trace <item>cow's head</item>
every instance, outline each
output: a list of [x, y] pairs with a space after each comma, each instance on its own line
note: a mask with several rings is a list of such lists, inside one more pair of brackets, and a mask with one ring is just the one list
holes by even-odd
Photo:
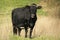
[[31, 18], [34, 18], [36, 15], [37, 9], [41, 9], [42, 7], [43, 6], [38, 6], [34, 3], [30, 6]]
[[30, 5], [26, 5], [26, 8], [28, 8], [31, 14], [31, 18], [34, 18], [36, 15], [37, 9], [41, 9], [43, 7], [41, 6], [37, 6], [34, 2], [33, 4], [29, 6]]

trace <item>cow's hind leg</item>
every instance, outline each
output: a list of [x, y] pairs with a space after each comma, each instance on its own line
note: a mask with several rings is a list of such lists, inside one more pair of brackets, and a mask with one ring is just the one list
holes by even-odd
[[17, 35], [17, 30], [16, 26], [13, 26], [13, 34]]
[[21, 30], [23, 29], [19, 28], [18, 29], [18, 34], [20, 37]]

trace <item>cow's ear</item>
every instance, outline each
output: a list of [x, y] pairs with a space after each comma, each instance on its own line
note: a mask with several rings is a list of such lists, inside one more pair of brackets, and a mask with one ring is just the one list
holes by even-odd
[[37, 9], [41, 9], [43, 7], [41, 6], [37, 6]]

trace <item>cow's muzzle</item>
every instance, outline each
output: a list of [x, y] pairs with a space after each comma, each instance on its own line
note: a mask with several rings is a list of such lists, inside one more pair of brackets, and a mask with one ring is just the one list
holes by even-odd
[[35, 14], [31, 14], [31, 18], [34, 18], [35, 16]]

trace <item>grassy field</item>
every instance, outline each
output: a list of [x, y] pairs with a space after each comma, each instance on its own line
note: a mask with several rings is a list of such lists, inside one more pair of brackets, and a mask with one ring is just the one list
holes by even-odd
[[[0, 0], [0, 40], [60, 40], [60, 38], [56, 37], [43, 35], [42, 37], [42, 35], [37, 37], [38, 36], [36, 36], [31, 39], [18, 36], [14, 35], [12, 35], [12, 28], [11, 17], [11, 13], [12, 9], [19, 7], [23, 7], [23, 6], [32, 4], [33, 3], [39, 4], [40, 2], [40, 0]], [[43, 11], [43, 9], [41, 9], [37, 11], [37, 15], [47, 16], [45, 15], [47, 15], [46, 12]], [[40, 20], [40, 16], [38, 16], [38, 22], [37, 26], [39, 24]]]
[[31, 38], [27, 38], [16, 36], [12, 36], [8, 39], [13, 40], [60, 40], [59, 38], [57, 38], [50, 36], [42, 36], [30, 39]]

